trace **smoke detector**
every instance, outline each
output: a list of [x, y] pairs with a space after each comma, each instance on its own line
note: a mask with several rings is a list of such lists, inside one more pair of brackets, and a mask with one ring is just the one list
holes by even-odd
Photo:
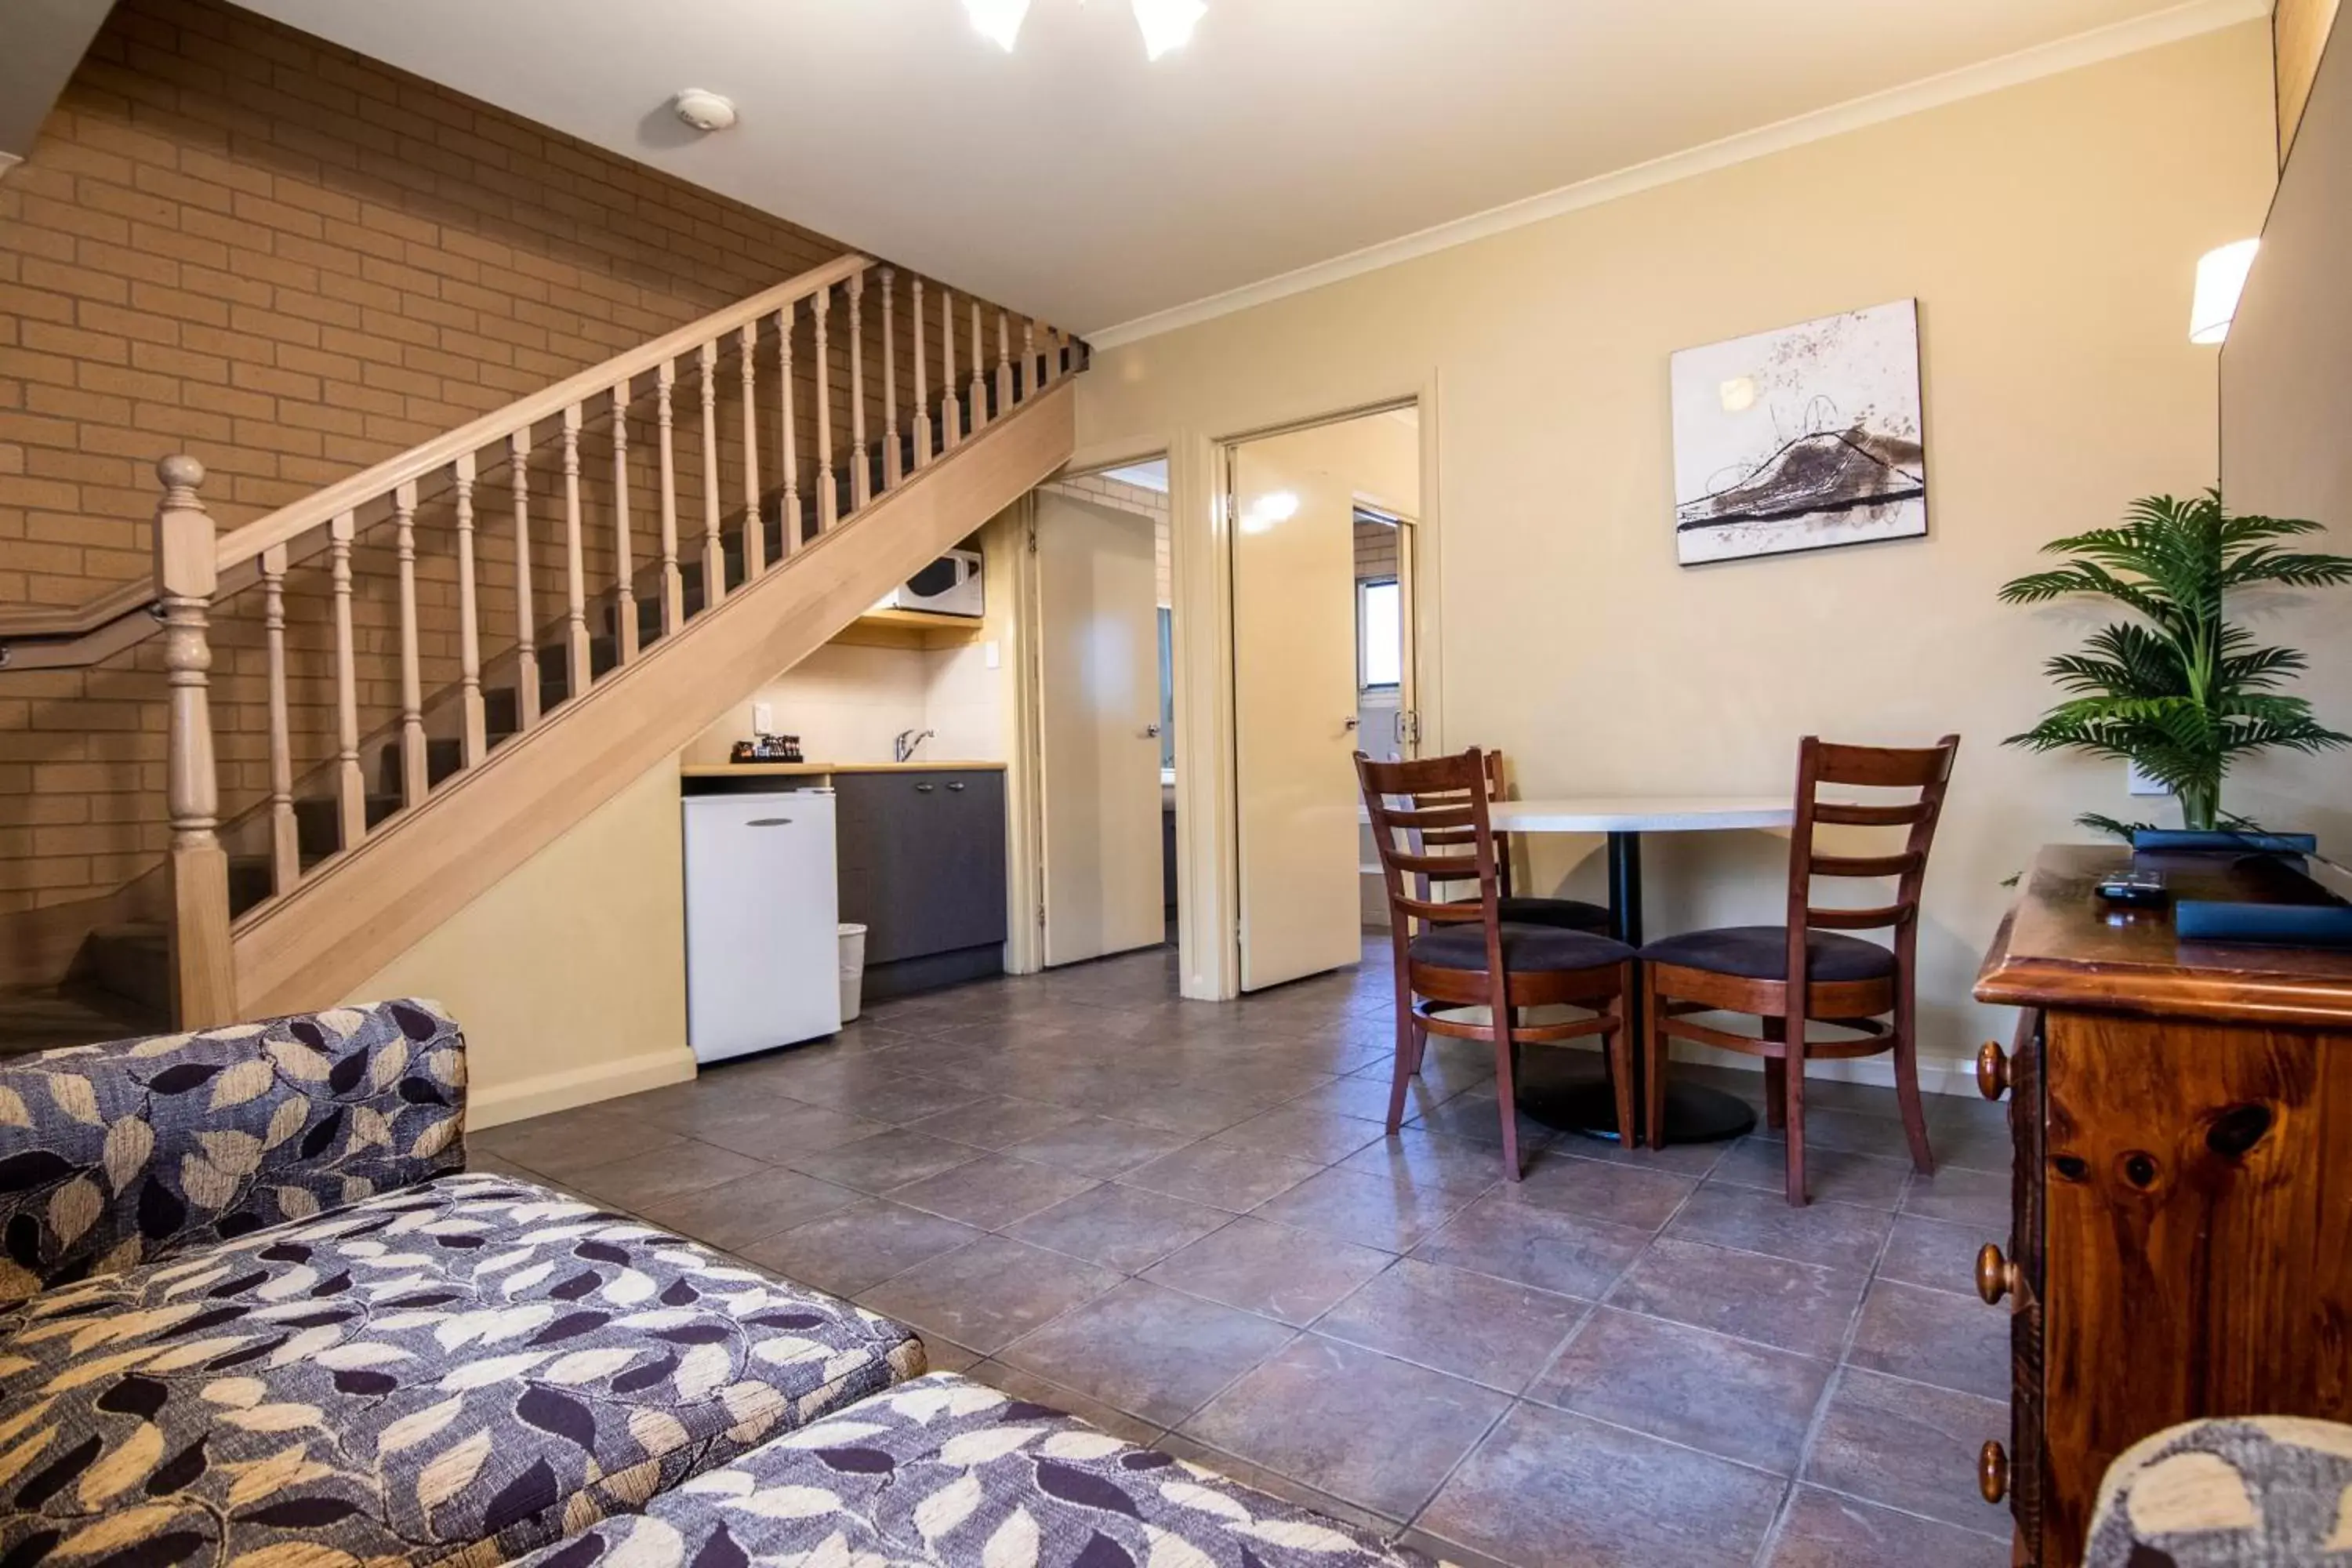
[[735, 103], [725, 96], [698, 88], [689, 88], [676, 94], [672, 107], [679, 119], [696, 131], [709, 133], [726, 130], [737, 124], [739, 114]]

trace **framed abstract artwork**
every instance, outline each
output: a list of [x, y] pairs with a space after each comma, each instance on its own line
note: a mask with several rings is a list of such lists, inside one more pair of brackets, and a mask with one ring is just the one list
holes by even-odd
[[1906, 300], [1677, 353], [1672, 359], [1675, 533], [1679, 561], [1685, 565], [1926, 535], [1927, 496], [1916, 300]]

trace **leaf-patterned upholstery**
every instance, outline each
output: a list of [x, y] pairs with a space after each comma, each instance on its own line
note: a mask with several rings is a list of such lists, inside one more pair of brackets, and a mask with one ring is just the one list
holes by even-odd
[[2312, 1418], [2263, 1416], [2199, 1421], [2164, 1430], [2137, 1444], [2116, 1458], [2103, 1479], [2084, 1560], [2086, 1568], [2284, 1568], [2352, 1563], [2352, 1426]]
[[651, 1501], [640, 1515], [612, 1518], [526, 1560], [519, 1568], [739, 1568], [752, 1563], [1011, 1568], [1427, 1568], [1427, 1557], [1373, 1541], [1202, 1468], [1105, 1436], [1079, 1420], [955, 1375], [920, 1378], [782, 1438]]
[[462, 1173], [136, 1268], [46, 1291], [0, 1321], [0, 1560], [12, 1568], [153, 1568], [237, 1563], [247, 1568], [332, 1568], [443, 1563], [483, 1568], [546, 1543], [923, 1370], [923, 1347], [908, 1331], [844, 1302], [807, 1294], [637, 1221], [499, 1176]]
[[404, 999], [184, 1034], [61, 1049], [0, 1061], [0, 1309], [52, 1286], [171, 1256], [175, 1250], [299, 1219], [463, 1167], [464, 1039], [436, 1004]]

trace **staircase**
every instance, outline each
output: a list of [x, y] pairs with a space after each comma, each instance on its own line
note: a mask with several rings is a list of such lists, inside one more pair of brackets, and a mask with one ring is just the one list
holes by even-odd
[[152, 635], [162, 638], [169, 743], [162, 808], [172, 835], [163, 864], [116, 900], [163, 918], [111, 921], [88, 932], [56, 996], [36, 998], [42, 1029], [118, 1034], [131, 1022], [186, 1027], [331, 1003], [715, 721], [746, 693], [830, 639], [882, 594], [1011, 503], [1066, 460], [1074, 440], [1068, 378], [1085, 367], [1083, 342], [930, 284], [854, 255], [767, 290], [224, 535], [205, 512], [196, 458], [164, 458], [153, 593], [59, 616], [54, 628], [0, 626], [1, 672], [116, 658]]

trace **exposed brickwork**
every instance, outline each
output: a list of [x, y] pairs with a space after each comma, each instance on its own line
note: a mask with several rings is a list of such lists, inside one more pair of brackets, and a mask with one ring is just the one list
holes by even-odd
[[[203, 495], [224, 531], [851, 248], [214, 0], [122, 0], [24, 164], [0, 182], [0, 604], [71, 607], [146, 573], [153, 462], [173, 450], [197, 454], [211, 473]], [[162, 847], [163, 707], [153, 642], [100, 668], [0, 675], [0, 911], [87, 899], [152, 866]], [[222, 613], [215, 687], [226, 808], [248, 808], [267, 789], [258, 594], [246, 594]], [[334, 702], [323, 555], [314, 555], [289, 579], [297, 764], [315, 768], [331, 754]], [[397, 626], [389, 527], [368, 518], [358, 557], [362, 730], [378, 731], [397, 713]], [[457, 679], [453, 502], [445, 481], [419, 512], [421, 643], [428, 694]], [[510, 660], [516, 628], [509, 475], [486, 455], [478, 496], [484, 658]], [[562, 607], [561, 482], [553, 426], [541, 428], [530, 470], [537, 624], [551, 628]], [[593, 410], [581, 453], [591, 595], [615, 578], [611, 446]], [[688, 373], [677, 386], [680, 529], [689, 555], [702, 525], [699, 389]], [[651, 557], [658, 513], [649, 397], [641, 390], [632, 418], [631, 509], [637, 563]], [[723, 509], [740, 509], [740, 393], [730, 360], [719, 374]], [[867, 296], [869, 419], [879, 440], [879, 301]], [[846, 446], [846, 337], [836, 313], [832, 399]], [[804, 462], [813, 463], [814, 367], [799, 365]], [[776, 479], [776, 413], [761, 409], [762, 472]], [[911, 396], [911, 351], [900, 346], [899, 395]], [[937, 292], [925, 313], [936, 367]]]

